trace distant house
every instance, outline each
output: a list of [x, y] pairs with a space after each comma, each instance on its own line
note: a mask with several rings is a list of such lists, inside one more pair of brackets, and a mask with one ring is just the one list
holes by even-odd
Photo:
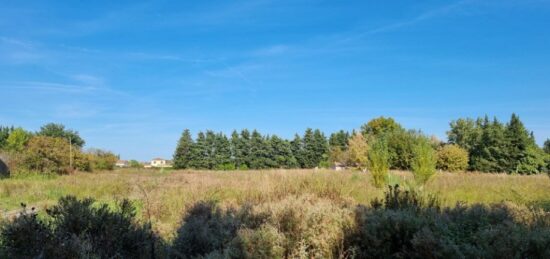
[[172, 162], [171, 160], [167, 160], [160, 158], [153, 158], [155, 159], [151, 160], [150, 166], [153, 167], [157, 168], [161, 168], [172, 167]]
[[129, 167], [129, 162], [126, 160], [118, 160], [115, 164], [116, 167], [123, 168]]

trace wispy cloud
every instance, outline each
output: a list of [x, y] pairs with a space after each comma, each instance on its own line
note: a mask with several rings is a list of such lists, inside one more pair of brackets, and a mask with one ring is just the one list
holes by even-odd
[[412, 26], [425, 21], [441, 17], [448, 15], [457, 10], [473, 2], [473, 0], [462, 0], [457, 2], [443, 6], [428, 10], [414, 17], [406, 19], [374, 28], [366, 29], [365, 31], [357, 33], [357, 32], [350, 36], [343, 38], [340, 42], [347, 42], [365, 37], [365, 36], [398, 30], [403, 28]]

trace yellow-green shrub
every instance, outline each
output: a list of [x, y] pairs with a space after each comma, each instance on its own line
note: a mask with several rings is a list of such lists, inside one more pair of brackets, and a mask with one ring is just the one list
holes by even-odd
[[454, 172], [463, 171], [467, 169], [469, 160], [469, 156], [468, 151], [455, 144], [449, 144], [451, 145], [446, 145], [440, 148], [437, 152], [437, 168], [445, 171]]

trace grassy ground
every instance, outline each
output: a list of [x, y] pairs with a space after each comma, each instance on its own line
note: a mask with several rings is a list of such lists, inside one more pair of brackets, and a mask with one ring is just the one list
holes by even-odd
[[[226, 204], [241, 204], [247, 202], [262, 202], [282, 200], [290, 195], [308, 194], [333, 200], [345, 200], [354, 203], [367, 203], [373, 199], [383, 195], [383, 191], [371, 187], [369, 174], [347, 171], [346, 172], [301, 170], [239, 171], [233, 172], [193, 171], [118, 170], [113, 172], [89, 173], [79, 173], [63, 176], [30, 176], [0, 180], [0, 212], [5, 213], [19, 208], [21, 201], [40, 210], [55, 203], [57, 199], [65, 195], [73, 195], [81, 198], [92, 197], [99, 201], [111, 203], [124, 198], [132, 199], [137, 206], [142, 219], [151, 218], [157, 231], [169, 240], [180, 222], [182, 216], [191, 205], [200, 200], [211, 200]], [[497, 174], [467, 173], [440, 173], [424, 187], [424, 191], [437, 194], [444, 205], [453, 205], [458, 202], [473, 203], [492, 203], [508, 201], [518, 204], [543, 208], [550, 211], [550, 179], [545, 175], [525, 176]], [[392, 172], [391, 182], [406, 185], [412, 177], [409, 172]]]

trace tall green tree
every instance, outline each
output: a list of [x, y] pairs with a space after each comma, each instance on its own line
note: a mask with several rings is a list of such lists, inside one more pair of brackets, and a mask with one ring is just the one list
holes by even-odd
[[250, 142], [251, 138], [251, 135], [248, 129], [243, 129], [240, 133], [240, 139], [236, 148], [238, 150], [240, 163], [239, 168], [240, 169], [246, 169], [251, 168], [251, 158], [250, 154], [251, 150]]
[[286, 141], [287, 140], [282, 139], [275, 135], [273, 135], [269, 140], [271, 148], [270, 149], [272, 153], [271, 158], [276, 164], [276, 167], [283, 168], [294, 168], [298, 167], [298, 163], [296, 159], [293, 154], [290, 142]]
[[313, 168], [319, 166], [321, 162], [328, 159], [328, 143], [323, 133], [319, 130], [314, 130], [309, 128], [304, 132], [303, 143], [303, 168]]
[[190, 168], [191, 163], [193, 158], [192, 155], [192, 151], [194, 143], [192, 136], [189, 130], [185, 129], [180, 138], [177, 145], [173, 158], [173, 164], [174, 168], [179, 169], [183, 169]]
[[510, 161], [506, 154], [506, 148], [505, 127], [495, 117], [491, 123], [486, 115], [481, 126], [481, 135], [480, 139], [472, 149], [471, 154], [471, 169], [475, 171], [490, 172], [505, 172]]
[[49, 123], [43, 126], [42, 126], [40, 130], [36, 134], [40, 136], [46, 136], [50, 137], [70, 139], [72, 145], [82, 148], [85, 144], [85, 142], [80, 136], [78, 132], [70, 129], [65, 129], [65, 125], [53, 123]]
[[202, 132], [198, 132], [196, 141], [191, 150], [191, 158], [189, 163], [189, 167], [191, 168], [198, 169], [208, 169], [207, 157], [208, 155], [208, 148], [206, 139], [206, 135]]
[[315, 146], [315, 152], [316, 156], [318, 159], [316, 162], [316, 166], [318, 166], [322, 163], [328, 163], [329, 151], [329, 144], [326, 137], [323, 132], [322, 132], [318, 129], [317, 128], [314, 132]]
[[214, 147], [214, 153], [213, 157], [214, 163], [214, 168], [217, 169], [230, 170], [235, 169], [235, 166], [231, 159], [231, 147], [230, 142], [224, 134], [220, 132], [216, 136]]
[[304, 168], [305, 166], [305, 160], [304, 153], [303, 140], [300, 135], [296, 134], [295, 133], [294, 139], [290, 142], [291, 146], [291, 151], [297, 162], [299, 167]]
[[269, 145], [265, 138], [261, 135], [258, 131], [254, 130], [251, 135], [250, 142], [250, 169], [262, 169], [271, 168], [271, 166], [275, 164], [271, 159], [270, 154], [271, 154]]
[[[533, 172], [524, 172], [525, 170], [536, 171], [533, 167], [538, 167], [532, 163], [536, 163], [533, 159], [537, 160], [532, 156], [537, 156], [535, 149], [536, 144], [530, 134], [516, 114], [512, 114], [510, 121], [506, 126], [505, 132], [506, 144], [505, 151], [507, 163], [505, 170], [508, 172], [529, 173]], [[535, 170], [530, 170], [527, 168], [532, 168]]]

